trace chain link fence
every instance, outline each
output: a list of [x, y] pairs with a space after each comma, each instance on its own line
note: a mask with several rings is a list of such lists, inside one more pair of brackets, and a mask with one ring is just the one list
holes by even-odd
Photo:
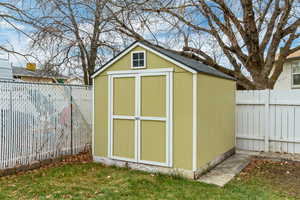
[[82, 86], [55, 84], [50, 84], [0, 81], [0, 169], [4, 169], [13, 168], [22, 165], [28, 165], [35, 162], [59, 157], [63, 155], [68, 155], [77, 154], [90, 148], [92, 141], [92, 90], [87, 86]]

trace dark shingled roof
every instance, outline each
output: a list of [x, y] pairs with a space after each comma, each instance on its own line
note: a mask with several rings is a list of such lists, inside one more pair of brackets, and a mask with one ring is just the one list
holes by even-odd
[[140, 42], [143, 44], [148, 47], [153, 49], [159, 52], [164, 55], [169, 57], [176, 61], [193, 69], [198, 72], [220, 77], [233, 80], [237, 80], [236, 79], [228, 75], [221, 72], [210, 66], [204, 64], [196, 60], [180, 55], [178, 53], [165, 49], [143, 42]]
[[12, 66], [12, 70], [13, 76], [23, 76], [30, 77], [45, 78], [49, 78], [64, 79], [68, 79], [68, 77], [67, 76], [59, 75], [52, 75], [46, 74], [43, 70], [37, 69], [34, 71], [32, 71], [22, 67], [16, 67]]
[[[198, 61], [181, 55], [175, 52], [156, 46], [150, 44], [146, 42], [141, 41], [137, 41], [133, 43], [129, 46], [129, 47], [122, 51], [119, 55], [138, 42], [141, 43], [149, 48], [150, 48], [174, 60], [200, 73], [203, 73], [223, 78], [232, 80], [236, 80], [236, 79], [228, 75], [221, 72], [210, 66], [204, 64]], [[102, 66], [96, 71], [93, 74], [97, 73], [100, 70], [104, 67], [115, 58], [112, 58], [112, 59]]]

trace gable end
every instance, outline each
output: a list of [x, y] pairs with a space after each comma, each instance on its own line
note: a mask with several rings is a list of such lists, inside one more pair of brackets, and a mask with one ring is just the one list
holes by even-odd
[[112, 65], [135, 48], [138, 47], [138, 46], [147, 50], [172, 63], [183, 69], [192, 73], [196, 73], [198, 72], [188, 66], [185, 65], [163, 54], [141, 43], [137, 41], [132, 44], [127, 48], [125, 49], [116, 56], [110, 60], [99, 69], [92, 74], [92, 78], [94, 78], [102, 72], [109, 68]]

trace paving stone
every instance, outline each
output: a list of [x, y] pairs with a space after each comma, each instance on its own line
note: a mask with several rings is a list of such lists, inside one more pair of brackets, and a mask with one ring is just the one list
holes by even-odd
[[251, 159], [251, 155], [243, 154], [235, 154], [224, 161], [211, 170], [210, 171], [199, 178], [198, 181], [210, 184], [213, 184], [222, 187], [231, 180], [245, 167], [247, 166]]

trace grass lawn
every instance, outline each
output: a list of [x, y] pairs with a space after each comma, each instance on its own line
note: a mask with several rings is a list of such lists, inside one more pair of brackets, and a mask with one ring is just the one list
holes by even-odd
[[[286, 173], [287, 178], [294, 177], [293, 173], [300, 172], [299, 168], [288, 165], [284, 165], [276, 163], [262, 162], [255, 161], [240, 175], [223, 188], [205, 184], [177, 177], [173, 177], [157, 174], [152, 174], [113, 167], [106, 167], [100, 164], [90, 163], [86, 163], [66, 164], [54, 167], [46, 168], [32, 171], [22, 174], [4, 177], [0, 178], [0, 199], [102, 199], [201, 199], [295, 199], [300, 196], [298, 188], [294, 185], [292, 190], [287, 189], [288, 180], [283, 184], [278, 184], [282, 180], [274, 178], [276, 173]], [[300, 182], [299, 176], [293, 181]]]

